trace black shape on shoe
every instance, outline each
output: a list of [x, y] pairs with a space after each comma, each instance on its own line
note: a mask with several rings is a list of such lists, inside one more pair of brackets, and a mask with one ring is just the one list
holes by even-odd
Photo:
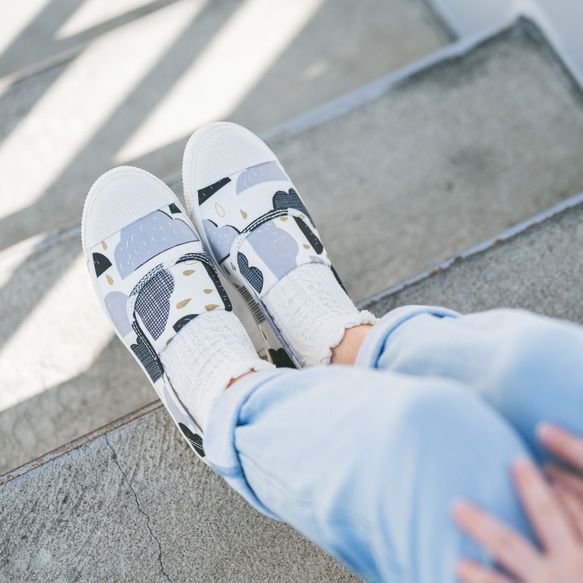
[[198, 199], [199, 205], [201, 205], [219, 190], [231, 181], [231, 178], [226, 177], [202, 189], [198, 190]]
[[187, 427], [183, 423], [179, 423], [179, 427], [183, 434], [188, 440], [192, 445], [196, 451], [201, 457], [205, 457], [205, 452], [203, 448], [203, 441], [201, 435], [195, 434]]
[[181, 318], [173, 325], [173, 329], [177, 332], [178, 332], [187, 324], [192, 320], [198, 316], [198, 314], [190, 314]]
[[297, 368], [292, 361], [284, 348], [274, 349], [270, 348], [269, 350], [270, 358], [273, 364], [278, 368]]
[[261, 292], [263, 285], [263, 275], [260, 269], [253, 267], [249, 267], [248, 261], [245, 255], [239, 252], [237, 256], [237, 260], [240, 272], [255, 289], [259, 293]]
[[317, 236], [313, 232], [310, 228], [303, 220], [298, 217], [294, 217], [294, 219], [300, 229], [317, 254], [320, 255], [324, 249], [323, 245]]
[[93, 261], [96, 277], [100, 277], [106, 270], [110, 268], [112, 264], [110, 260], [104, 255], [100, 253], [93, 253], [92, 255]]

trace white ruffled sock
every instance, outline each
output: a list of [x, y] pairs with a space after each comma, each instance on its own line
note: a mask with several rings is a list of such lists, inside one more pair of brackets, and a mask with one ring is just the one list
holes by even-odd
[[171, 383], [181, 400], [204, 431], [212, 405], [225, 390], [231, 380], [253, 370], [258, 372], [275, 366], [259, 358], [255, 349], [247, 333], [237, 317], [231, 312], [217, 309], [200, 315], [183, 327], [159, 356]]
[[329, 365], [332, 354], [331, 350], [341, 342], [346, 329], [365, 324], [375, 324], [376, 317], [367, 311], [359, 312], [337, 281], [329, 267], [318, 263], [309, 263], [296, 268], [284, 277], [263, 297], [263, 301], [278, 327], [302, 366]]

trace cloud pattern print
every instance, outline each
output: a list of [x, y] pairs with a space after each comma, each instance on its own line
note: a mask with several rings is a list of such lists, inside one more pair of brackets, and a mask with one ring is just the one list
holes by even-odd
[[208, 242], [217, 261], [231, 279], [252, 288], [257, 297], [261, 298], [282, 278], [297, 267], [307, 263], [324, 263], [334, 271], [310, 215], [288, 177], [277, 162], [270, 161], [244, 170], [232, 176], [224, 178], [209, 186], [198, 191], [199, 212]]
[[191, 306], [203, 306], [206, 311], [217, 309], [233, 310], [230, 301], [199, 238], [189, 224], [189, 220], [176, 204], [170, 204], [138, 220], [95, 246], [90, 252], [93, 263], [94, 281], [105, 309], [118, 335], [136, 356], [151, 379], [154, 386], [185, 436], [199, 455], [204, 456], [200, 432], [172, 389], [165, 374], [159, 355], [182, 327], [199, 315]]

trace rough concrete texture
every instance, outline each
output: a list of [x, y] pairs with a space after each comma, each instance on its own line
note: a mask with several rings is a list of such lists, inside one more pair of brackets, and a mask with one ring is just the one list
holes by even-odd
[[528, 25], [522, 25], [471, 52], [462, 59], [446, 62], [421, 73], [379, 99], [338, 118], [272, 145], [306, 200], [337, 269], [354, 300], [363, 300], [583, 190], [583, 113], [581, 97], [554, 68], [546, 53], [527, 33]]
[[509, 240], [501, 242], [486, 251], [453, 263], [450, 267], [437, 273], [394, 294], [381, 295], [373, 300], [363, 302], [361, 306], [381, 315], [399, 306], [409, 304], [440, 305], [465, 313], [502, 307], [527, 309], [545, 315], [569, 320], [583, 324], [583, 303], [581, 295], [583, 284], [583, 204], [579, 204]]
[[[109, 578], [118, 581], [355, 581], [346, 571], [284, 525], [265, 519], [255, 512], [189, 452], [163, 409], [157, 409], [0, 486], [0, 581], [101, 581]], [[435, 303], [466, 311], [502, 306], [527, 308], [545, 314], [583, 322], [583, 308], [579, 294], [583, 284], [583, 205], [579, 205], [486, 251], [462, 261], [398, 293], [364, 305], [379, 315], [403, 303]]]
[[222, 582], [226, 581], [281, 582], [354, 582], [358, 580], [339, 564], [284, 524], [265, 518], [250, 507], [204, 464], [195, 458], [162, 408], [149, 413], [7, 483], [0, 487], [0, 582], [7, 582], [121, 582]]
[[[285, 0], [276, 4], [268, 0], [181, 0], [127, 22], [127, 16], [110, 22], [111, 30], [98, 36], [69, 60], [0, 89], [0, 191], [11, 194], [0, 203], [0, 250], [24, 238], [58, 226], [80, 215], [85, 194], [98, 175], [116, 165], [131, 163], [163, 176], [179, 169], [187, 137], [204, 122], [229, 118], [260, 132], [436, 50], [451, 40], [421, 0], [364, 0], [356, 4], [348, 0]], [[60, 22], [66, 24], [73, 2], [51, 2], [14, 43], [19, 50], [5, 49], [4, 58], [23, 53], [29, 35], [39, 39], [30, 42], [31, 52], [38, 56], [44, 43]], [[137, 15], [168, 2], [156, 2], [135, 9]], [[103, 11], [119, 10], [119, 4], [108, 0]], [[87, 0], [99, 15], [99, 1]], [[45, 17], [48, 29], [37, 32]]]

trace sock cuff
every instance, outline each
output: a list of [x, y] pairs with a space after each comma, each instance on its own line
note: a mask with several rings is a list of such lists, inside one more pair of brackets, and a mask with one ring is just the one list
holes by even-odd
[[346, 331], [347, 330], [356, 326], [369, 324], [374, 325], [377, 320], [373, 314], [365, 310], [358, 312], [355, 308], [355, 312], [352, 316], [347, 314], [345, 318], [339, 321], [334, 331], [330, 333], [330, 341], [331, 343], [328, 349], [323, 348], [321, 357], [318, 363], [314, 363], [314, 365], [329, 365], [332, 357], [332, 349], [336, 348], [341, 342]]
[[225, 390], [231, 380], [253, 370], [257, 372], [273, 368], [273, 365], [259, 358], [253, 345], [240, 321], [232, 312], [217, 309], [197, 317], [184, 327], [179, 332], [160, 355], [164, 368], [173, 387], [198, 424], [204, 429], [211, 409], [215, 401]]
[[338, 283], [330, 268], [326, 265], [318, 263], [309, 263], [296, 268], [279, 281], [264, 297], [263, 301], [273, 318], [275, 323], [290, 346], [302, 366], [326, 365], [330, 363], [333, 348], [341, 342], [346, 329], [363, 324], [374, 324], [377, 320], [370, 312], [357, 310], [350, 298]]

